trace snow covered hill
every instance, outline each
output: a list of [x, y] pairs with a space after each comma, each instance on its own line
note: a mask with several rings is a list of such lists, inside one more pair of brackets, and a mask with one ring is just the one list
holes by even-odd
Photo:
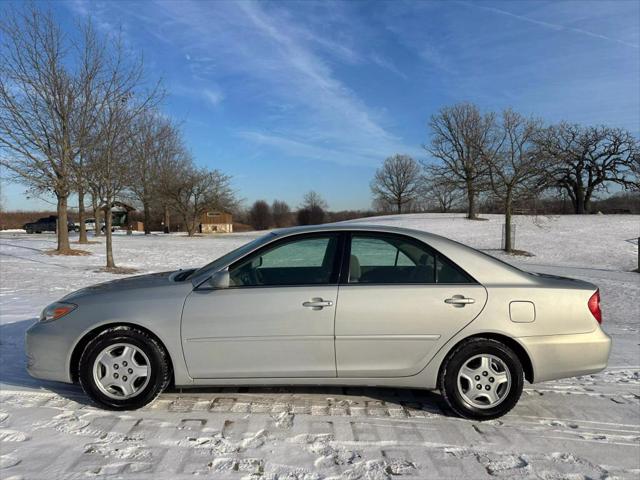
[[[31, 380], [24, 370], [23, 333], [45, 305], [71, 291], [119, 276], [98, 271], [104, 264], [104, 244], [82, 246], [91, 256], [60, 257], [43, 254], [56, 246], [53, 235], [0, 234], [0, 478], [182, 478], [204, 473], [218, 478], [311, 479], [336, 478], [485, 478], [517, 476], [527, 478], [638, 478], [640, 468], [640, 275], [630, 271], [637, 267], [638, 216], [600, 216], [516, 217], [516, 248], [532, 253], [531, 257], [507, 256], [500, 252], [501, 216], [488, 216], [486, 221], [467, 221], [460, 215], [417, 214], [371, 218], [360, 221], [427, 230], [462, 242], [530, 270], [584, 279], [601, 286], [605, 330], [615, 339], [609, 368], [602, 374], [528, 386], [515, 411], [498, 421], [479, 423], [448, 417], [436, 392], [357, 388], [219, 388], [186, 393], [169, 392], [144, 410], [115, 414], [90, 407], [78, 387]], [[114, 249], [117, 264], [143, 273], [199, 266], [256, 237], [258, 232], [190, 238], [180, 235], [116, 235]]]

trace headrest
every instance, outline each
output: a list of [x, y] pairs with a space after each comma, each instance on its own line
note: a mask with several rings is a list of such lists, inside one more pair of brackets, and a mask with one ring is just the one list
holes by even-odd
[[361, 276], [361, 268], [360, 263], [358, 257], [354, 255], [350, 255], [349, 272], [349, 281], [353, 283], [358, 282]]

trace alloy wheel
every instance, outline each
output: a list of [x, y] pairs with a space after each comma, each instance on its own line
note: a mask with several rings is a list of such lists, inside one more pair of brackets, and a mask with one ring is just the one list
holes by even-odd
[[93, 377], [96, 385], [103, 394], [113, 399], [122, 400], [134, 397], [146, 387], [149, 382], [151, 370], [149, 358], [140, 348], [128, 343], [116, 343], [105, 348], [97, 355], [93, 367]]
[[472, 357], [463, 364], [458, 373], [457, 380], [458, 391], [465, 401], [474, 407], [481, 409], [493, 408], [501, 403], [507, 396], [511, 387], [511, 375], [504, 361], [495, 355], [485, 354], [480, 354]]

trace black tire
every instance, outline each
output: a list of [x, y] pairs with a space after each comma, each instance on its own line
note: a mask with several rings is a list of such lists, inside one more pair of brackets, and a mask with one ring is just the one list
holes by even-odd
[[[441, 393], [451, 410], [461, 417], [476, 420], [488, 420], [497, 418], [506, 414], [517, 404], [522, 392], [524, 380], [524, 375], [522, 365], [518, 357], [511, 348], [496, 340], [483, 338], [473, 338], [461, 344], [448, 355], [443, 364], [438, 381], [438, 386]], [[463, 365], [476, 355], [487, 354], [500, 358], [509, 371], [511, 382], [509, 390], [501, 401], [493, 407], [478, 408], [464, 398], [458, 389], [458, 374]]]
[[28, 234], [32, 234], [35, 232], [31, 229], [26, 229], [26, 233]]
[[[115, 410], [131, 410], [141, 408], [155, 399], [169, 385], [171, 378], [171, 372], [168, 355], [162, 345], [155, 339], [146, 333], [135, 328], [122, 326], [106, 329], [88, 343], [81, 356], [78, 367], [79, 381], [84, 391], [95, 403], [104, 408]], [[125, 399], [114, 399], [105, 394], [98, 386], [93, 374], [93, 369], [97, 356], [106, 348], [117, 343], [124, 343], [132, 345], [143, 351], [149, 361], [150, 374], [146, 386], [133, 396]]]

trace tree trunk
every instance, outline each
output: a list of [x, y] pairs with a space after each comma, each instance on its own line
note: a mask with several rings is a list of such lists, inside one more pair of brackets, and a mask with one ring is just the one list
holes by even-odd
[[400, 214], [402, 213], [402, 204], [401, 200], [397, 200], [397, 204], [396, 202], [397, 208], [397, 213]]
[[508, 194], [505, 200], [504, 209], [505, 207], [505, 227], [504, 250], [505, 252], [510, 253], [513, 247], [511, 241], [511, 237], [512, 205], [512, 201], [511, 196], [512, 195]]
[[185, 213], [182, 217], [185, 223], [185, 227], [187, 231], [188, 236], [191, 237], [194, 235], [195, 231], [195, 222], [189, 217], [191, 217], [189, 213]]
[[467, 218], [470, 219], [477, 219], [476, 193], [474, 187], [469, 181], [467, 184], [468, 213]]
[[97, 237], [101, 235], [101, 212], [98, 204], [98, 200], [96, 195], [92, 195], [92, 206], [94, 218], [95, 220], [94, 237]]
[[85, 222], [85, 215], [84, 194], [84, 190], [81, 186], [78, 189], [78, 211], [79, 233], [79, 238], [78, 243], [82, 244], [86, 244], [88, 243], [86, 227]]
[[151, 233], [150, 228], [150, 207], [148, 202], [144, 202], [143, 204], [144, 224], [144, 231], [145, 235], [149, 235]]
[[574, 188], [575, 203], [574, 204], [576, 214], [583, 214], [587, 213], [586, 208], [585, 201], [585, 197], [583, 188], [579, 185]]
[[106, 268], [115, 268], [115, 263], [113, 258], [112, 239], [112, 218], [110, 202], [109, 204], [108, 202], [105, 208], [105, 224], [106, 246]]
[[63, 195], [57, 193], [57, 217], [58, 215], [57, 224], [57, 240], [58, 244], [57, 249], [58, 253], [63, 254], [67, 254], [71, 252], [68, 231], [68, 221], [67, 210], [68, 194]]
[[164, 233], [170, 233], [170, 212], [169, 207], [168, 205], [164, 205]]
[[590, 213], [591, 211], [591, 206], [592, 190], [589, 188], [585, 194], [583, 203], [584, 213]]
[[197, 234], [197, 227], [196, 218], [195, 216], [188, 222], [190, 227], [189, 233], [190, 231], [189, 236], [191, 236], [195, 235], [196, 232]]

